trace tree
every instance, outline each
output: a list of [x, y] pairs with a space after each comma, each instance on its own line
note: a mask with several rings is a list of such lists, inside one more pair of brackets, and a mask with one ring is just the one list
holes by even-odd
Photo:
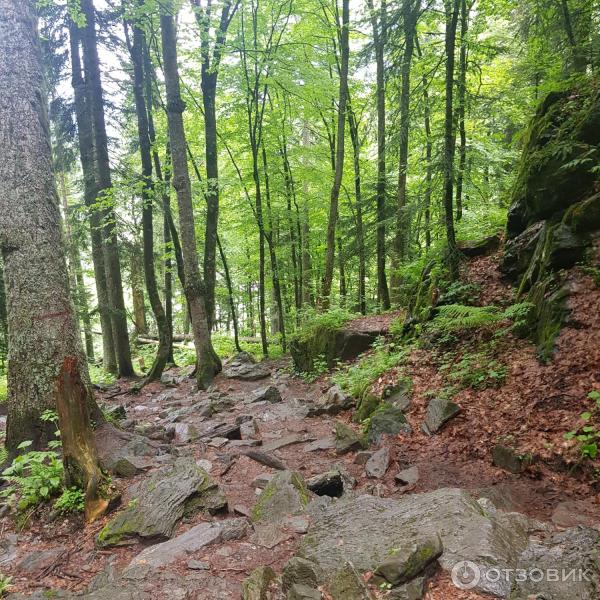
[[325, 268], [322, 282], [321, 297], [321, 307], [325, 310], [329, 308], [333, 278], [338, 214], [339, 197], [343, 174], [345, 150], [345, 133], [346, 111], [348, 99], [349, 42], [349, 22], [350, 18], [349, 5], [349, 0], [342, 0], [342, 16], [341, 27], [338, 20], [340, 52], [341, 57], [340, 68], [339, 96], [337, 113], [337, 128], [335, 162], [334, 179], [331, 190], [327, 230]]
[[52, 433], [40, 418], [44, 409], [57, 409], [60, 429], [67, 486], [81, 484], [86, 491], [86, 518], [92, 519], [105, 510], [107, 503], [99, 497], [98, 489], [102, 478], [97, 459], [90, 423], [90, 408], [99, 413], [92, 394], [75, 313], [70, 297], [64, 243], [61, 233], [59, 203], [53, 171], [48, 118], [35, 11], [31, 1], [0, 0], [0, 143], [5, 150], [4, 160], [0, 163], [0, 246], [4, 261], [6, 279], [10, 354], [8, 375], [9, 385], [9, 407], [6, 444], [10, 453], [15, 454], [23, 441], [30, 440], [37, 449], [43, 446]]
[[177, 194], [184, 278], [182, 282], [190, 314], [197, 359], [196, 378], [199, 389], [205, 389], [209, 387], [214, 377], [221, 369], [221, 364], [212, 346], [206, 308], [205, 288], [199, 268], [190, 180], [187, 161], [187, 147], [182, 115], [186, 107], [181, 97], [177, 53], [177, 46], [173, 2], [167, 2], [162, 6], [160, 18], [164, 74], [165, 78], [168, 124], [173, 174], [173, 186]]

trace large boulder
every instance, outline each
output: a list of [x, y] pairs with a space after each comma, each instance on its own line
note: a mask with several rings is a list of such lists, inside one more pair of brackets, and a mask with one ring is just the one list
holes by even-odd
[[265, 365], [256, 362], [252, 355], [246, 352], [240, 352], [228, 361], [225, 365], [222, 373], [225, 378], [236, 379], [250, 381], [264, 379], [270, 376], [271, 372]]
[[[444, 551], [438, 560], [444, 570], [451, 571], [456, 564], [470, 560], [485, 574], [491, 569], [514, 569], [521, 554], [529, 545], [529, 534], [537, 525], [521, 515], [486, 510], [463, 489], [440, 489], [430, 493], [410, 495], [398, 500], [361, 496], [357, 498], [341, 499], [321, 510], [299, 547], [298, 555], [319, 565], [327, 578], [331, 578], [349, 561], [360, 572], [373, 571], [392, 556], [395, 549], [420, 545], [428, 549], [432, 540], [439, 536]], [[483, 576], [477, 590], [506, 598], [511, 590], [511, 582], [495, 582]]]
[[185, 513], [204, 510], [214, 514], [228, 505], [225, 498], [212, 478], [189, 457], [177, 459], [173, 464], [161, 468], [130, 491], [131, 499], [126, 509], [111, 519], [100, 532], [97, 539], [99, 546], [109, 546], [127, 543], [134, 539], [164, 540], [172, 536], [176, 526]]
[[578, 89], [551, 93], [541, 104], [529, 127], [513, 193], [507, 228], [509, 237], [514, 237], [536, 222], [547, 219], [557, 220], [572, 205], [593, 195], [598, 176], [593, 167], [600, 162], [600, 89], [592, 84], [582, 84]]
[[291, 471], [282, 471], [274, 476], [267, 485], [260, 495], [251, 512], [251, 518], [254, 523], [282, 523], [288, 516], [303, 512], [310, 500], [310, 494], [301, 475]]
[[337, 385], [333, 385], [315, 401], [308, 404], [308, 417], [320, 416], [324, 414], [331, 415], [336, 415], [355, 406], [355, 401], [353, 397], [345, 392]]

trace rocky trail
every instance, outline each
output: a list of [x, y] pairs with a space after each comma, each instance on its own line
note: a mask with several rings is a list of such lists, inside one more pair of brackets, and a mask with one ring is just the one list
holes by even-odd
[[[128, 381], [100, 394], [118, 426], [104, 425], [95, 432], [101, 457], [123, 495], [120, 505], [99, 523], [83, 528], [80, 519], [33, 513], [21, 530], [6, 516], [0, 523], [0, 570], [13, 577], [13, 597], [104, 599], [292, 599], [359, 600], [373, 598], [447, 600], [477, 600], [490, 596], [527, 600], [600, 599], [600, 504], [591, 480], [572, 470], [557, 450], [568, 420], [584, 408], [581, 394], [595, 385], [594, 354], [578, 352], [578, 336], [598, 329], [598, 315], [579, 302], [576, 290], [597, 296], [585, 275], [574, 271], [571, 320], [578, 324], [562, 332], [555, 362], [548, 366], [539, 365], [529, 342], [508, 340], [509, 374], [503, 387], [480, 391], [464, 390], [450, 401], [429, 392], [442, 387], [443, 375], [426, 349], [414, 350], [407, 367], [414, 383], [411, 393], [399, 388], [389, 399], [390, 410], [372, 417], [367, 439], [352, 419], [355, 402], [324, 376], [312, 384], [293, 376], [289, 358], [255, 363], [250, 355], [241, 354], [229, 361], [209, 392], [197, 392], [184, 369], [174, 369], [138, 394], [122, 394]], [[470, 278], [485, 279], [486, 303], [510, 293], [496, 279], [487, 282], [496, 258], [486, 256], [470, 263]], [[390, 315], [354, 322], [349, 329], [361, 333], [389, 328]], [[373, 387], [392, 387], [399, 373], [391, 369]], [[497, 442], [508, 432], [517, 437], [519, 453]]]

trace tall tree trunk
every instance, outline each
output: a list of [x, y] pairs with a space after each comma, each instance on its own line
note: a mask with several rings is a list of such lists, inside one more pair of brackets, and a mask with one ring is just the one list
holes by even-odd
[[83, 76], [80, 55], [80, 30], [73, 22], [69, 22], [70, 49], [72, 76], [72, 85], [74, 92], [74, 103], [79, 142], [79, 150], [84, 182], [84, 202], [87, 208], [90, 227], [91, 250], [95, 282], [103, 345], [103, 368], [110, 373], [116, 374], [118, 371], [110, 310], [110, 306], [103, 245], [102, 224], [100, 212], [95, 208], [96, 198], [96, 183], [93, 130], [91, 110], [90, 90]]
[[451, 279], [456, 280], [459, 274], [459, 257], [455, 234], [453, 206], [453, 179], [455, 147], [453, 120], [453, 102], [455, 59], [456, 35], [461, 0], [445, 0], [446, 20], [446, 37], [445, 41], [446, 59], [446, 77], [445, 88], [446, 92], [445, 109], [444, 156], [444, 201], [445, 223], [447, 243], [447, 256]]
[[571, 52], [569, 69], [576, 74], [585, 74], [589, 60], [586, 54], [586, 49], [592, 22], [592, 14], [591, 3], [589, 8], [580, 5], [578, 16], [570, 10], [568, 0], [560, 0], [564, 29]]
[[235, 348], [238, 352], [242, 351], [239, 341], [239, 326], [235, 300], [233, 287], [228, 264], [224, 250], [219, 236], [217, 238], [217, 243], [219, 252], [223, 266], [228, 293], [230, 312], [233, 323]]
[[345, 257], [343, 251], [343, 245], [341, 236], [338, 236], [337, 240], [338, 250], [339, 275], [340, 279], [340, 306], [346, 306], [347, 292], [346, 276], [346, 272]]
[[205, 287], [200, 273], [198, 260], [191, 189], [187, 160], [187, 147], [183, 119], [185, 105], [181, 97], [177, 56], [176, 33], [174, 19], [173, 2], [169, 1], [163, 5], [160, 16], [164, 72], [167, 96], [167, 113], [173, 172], [173, 186], [177, 193], [185, 281], [184, 289], [189, 308], [196, 349], [197, 362], [196, 377], [199, 389], [205, 389], [211, 384], [214, 377], [221, 369], [221, 364], [212, 346], [206, 310]]
[[[366, 262], [365, 239], [363, 221], [363, 205], [361, 183], [360, 148], [361, 145], [359, 136], [358, 125], [355, 114], [350, 103], [348, 106], [348, 122], [353, 149], [354, 182], [356, 207], [356, 237], [358, 252], [359, 271], [358, 274], [358, 302], [359, 310], [362, 314], [366, 314]], [[342, 271], [342, 257], [340, 257], [340, 278]], [[341, 249], [341, 237], [338, 242]]]
[[339, 196], [343, 174], [345, 147], [345, 129], [348, 87], [349, 49], [349, 0], [342, 0], [342, 19], [340, 35], [340, 46], [341, 58], [337, 125], [335, 170], [334, 179], [331, 191], [327, 231], [326, 246], [325, 271], [323, 276], [321, 294], [321, 308], [326, 311], [329, 307], [331, 291], [333, 280], [336, 238], [336, 228], [338, 217]]
[[394, 258], [392, 280], [392, 294], [395, 302], [399, 302], [400, 285], [399, 270], [402, 261], [406, 259], [409, 221], [408, 217], [407, 194], [407, 176], [409, 152], [410, 114], [410, 78], [416, 31], [416, 27], [421, 5], [421, 0], [404, 0], [403, 9], [404, 47], [401, 69], [401, 80], [399, 148], [398, 187], [397, 193], [396, 226], [394, 245]]
[[144, 34], [138, 26], [134, 25], [133, 30], [133, 43], [131, 47], [131, 55], [133, 63], [133, 78], [134, 98], [136, 110], [143, 184], [142, 193], [142, 205], [143, 253], [144, 275], [148, 296], [157, 327], [159, 342], [155, 359], [152, 366], [146, 375], [144, 381], [146, 383], [160, 379], [171, 353], [172, 347], [171, 332], [159, 293], [154, 265], [154, 241], [153, 218], [154, 185], [152, 175], [152, 154], [148, 115], [150, 104], [146, 104], [145, 93], [145, 79], [152, 75], [144, 70], [144, 59], [146, 42]]
[[10, 453], [16, 453], [18, 444], [31, 439], [39, 449], [52, 434], [40, 417], [45, 408], [58, 408], [66, 486], [81, 484], [86, 491], [86, 516], [90, 521], [104, 511], [108, 503], [99, 498], [98, 489], [102, 476], [99, 468], [90, 424], [89, 409], [94, 402], [69, 289], [57, 194], [53, 172], [42, 64], [34, 5], [28, 0], [0, 0], [0, 145], [5, 151], [0, 165], [0, 247], [4, 260], [7, 289], [10, 357], [8, 374], [9, 406], [6, 444]]
[[460, 138], [459, 159], [459, 165], [457, 174], [456, 189], [456, 220], [461, 221], [463, 212], [463, 190], [467, 157], [466, 118], [467, 57], [468, 46], [467, 43], [467, 37], [469, 25], [469, 18], [470, 6], [467, 8], [467, 0], [461, 0], [461, 4], [460, 8], [461, 14], [461, 36], [458, 87], [458, 105], [457, 110], [458, 114], [457, 118]]
[[[81, 33], [84, 52], [84, 69], [88, 86], [93, 124], [97, 189], [97, 197], [100, 202], [107, 202], [107, 196], [111, 194], [112, 184], [104, 110], [103, 93], [97, 44], [95, 11], [93, 0], [81, 0], [81, 10], [87, 23]], [[103, 212], [104, 257], [110, 304], [116, 357], [120, 376], [127, 377], [135, 375], [131, 358], [127, 321], [123, 292], [116, 226], [116, 219], [112, 208], [106, 208]]]
[[[310, 248], [310, 214], [308, 200], [308, 182], [304, 179], [303, 186], [303, 196], [301, 220], [301, 229], [302, 233], [301, 238], [302, 245], [301, 250], [302, 274], [302, 307], [310, 307], [313, 303], [312, 270]], [[302, 140], [303, 148], [307, 149], [309, 145], [308, 128], [304, 123], [302, 134]]]
[[379, 16], [375, 9], [373, 0], [368, 0], [368, 7], [371, 13], [371, 18], [376, 59], [376, 91], [377, 113], [377, 186], [376, 190], [377, 216], [377, 288], [378, 302], [384, 310], [390, 309], [390, 299], [386, 273], [386, 191], [387, 183], [386, 160], [386, 119], [385, 80], [385, 65], [384, 56], [387, 33], [387, 6], [385, 0], [381, 0]]
[[143, 256], [143, 251], [137, 238], [131, 246], [130, 257], [131, 293], [133, 308], [133, 319], [136, 336], [143, 336], [148, 334], [148, 328], [146, 316], [145, 298], [144, 291]]

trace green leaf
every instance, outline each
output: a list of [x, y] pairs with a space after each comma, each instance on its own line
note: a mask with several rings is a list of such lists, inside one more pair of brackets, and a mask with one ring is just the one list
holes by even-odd
[[27, 440], [22, 442], [17, 446], [17, 449], [24, 449], [29, 447], [32, 446], [33, 442], [31, 440]]

